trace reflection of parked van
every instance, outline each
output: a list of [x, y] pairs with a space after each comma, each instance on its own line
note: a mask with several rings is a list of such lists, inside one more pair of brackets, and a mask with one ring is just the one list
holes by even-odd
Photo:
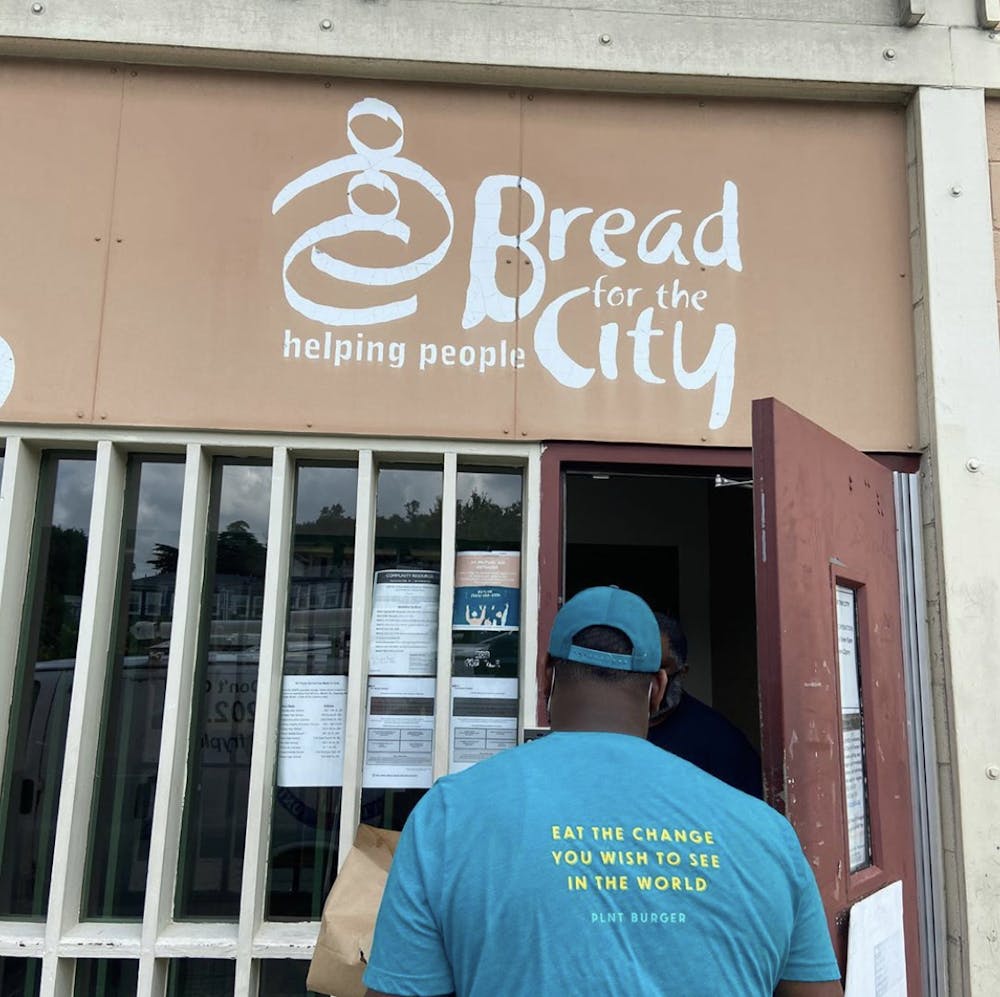
[[[116, 856], [107, 854], [109, 835], [96, 844], [95, 868], [101, 868], [105, 881], [103, 895], [116, 893], [132, 914], [141, 915], [159, 749], [166, 667], [157, 657], [144, 655], [125, 658], [125, 683], [119, 692], [115, 715], [110, 716], [103, 732], [107, 753], [128, 759], [128, 775], [109, 784], [97, 773], [95, 803], [104, 802], [102, 816], [115, 819], [115, 830], [121, 832], [122, 849]], [[36, 663], [29, 709], [21, 718], [27, 727], [17, 738], [18, 749], [12, 764], [5, 847], [8, 859], [0, 873], [18, 910], [27, 912], [40, 904], [31, 894], [47, 885], [47, 872], [39, 876], [37, 866], [45, 866], [54, 832], [75, 663], [71, 658]]]
[[[94, 841], [92, 863], [106, 880], [96, 896], [115, 897], [115, 916], [141, 916], [161, 737], [168, 647], [164, 644], [152, 647], [147, 654], [126, 657], [110, 696], [110, 712], [103, 730], [105, 762], [97, 774], [94, 804], [110, 834]], [[201, 709], [202, 727], [192, 729], [198, 765], [195, 776], [200, 782], [199, 849], [207, 855], [242, 855], [242, 843], [231, 840], [234, 834], [242, 834], [243, 823], [232, 816], [245, 809], [256, 704], [258, 647], [240, 647], [234, 640], [212, 640], [228, 650], [211, 651], [202, 679], [202, 699], [191, 721], [197, 726]], [[50, 840], [57, 806], [74, 669], [73, 659], [37, 663], [27, 735], [18, 741], [27, 747], [15, 761], [11, 785], [13, 801], [8, 829], [8, 855], [17, 858], [0, 872], [4, 878], [24, 881], [14, 886], [15, 896], [31, 891], [39, 842]], [[238, 870], [228, 869], [225, 874], [205, 876], [209, 867], [218, 869], [219, 863], [203, 863], [193, 856], [200, 869], [193, 889], [215, 895], [238, 886]]]

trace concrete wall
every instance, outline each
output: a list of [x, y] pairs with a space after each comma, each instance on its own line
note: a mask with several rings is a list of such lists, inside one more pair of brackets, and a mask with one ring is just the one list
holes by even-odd
[[891, 0], [845, 0], [807, 4], [797, 0], [735, 0], [731, 3], [637, 0], [622, 5], [593, 2], [456, 3], [446, 0], [350, 0], [257, 0], [198, 3], [191, 0], [118, 0], [96, 4], [89, 0], [27, 0], [0, 8], [0, 54], [50, 55], [270, 69], [297, 69], [352, 75], [677, 91], [774, 92], [789, 90], [874, 96], [922, 84], [1000, 86], [999, 44], [977, 25], [977, 0], [911, 0], [896, 6], [926, 14], [915, 29], [893, 22]]

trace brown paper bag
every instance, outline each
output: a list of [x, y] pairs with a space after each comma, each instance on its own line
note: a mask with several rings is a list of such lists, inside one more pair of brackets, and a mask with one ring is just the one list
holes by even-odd
[[308, 990], [337, 997], [364, 997], [366, 990], [362, 978], [371, 946], [376, 917], [400, 833], [360, 824], [354, 843], [331, 889], [324, 906], [319, 934], [307, 979]]

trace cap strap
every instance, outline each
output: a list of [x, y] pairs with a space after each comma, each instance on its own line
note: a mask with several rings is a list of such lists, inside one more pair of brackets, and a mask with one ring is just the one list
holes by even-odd
[[633, 670], [633, 655], [616, 653], [596, 650], [571, 644], [567, 659], [596, 666], [619, 670], [629, 671]]

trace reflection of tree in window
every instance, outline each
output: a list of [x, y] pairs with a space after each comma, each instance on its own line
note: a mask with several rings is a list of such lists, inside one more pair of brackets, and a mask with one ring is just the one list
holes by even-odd
[[252, 532], [248, 523], [242, 519], [231, 523], [218, 536], [216, 552], [216, 574], [225, 574], [263, 577], [266, 559], [266, 548]]
[[456, 535], [461, 544], [462, 538], [471, 538], [481, 544], [486, 542], [491, 546], [516, 550], [520, 548], [522, 505], [520, 501], [515, 501], [505, 507], [477, 490], [473, 490], [468, 500], [458, 500], [456, 510]]
[[436, 569], [440, 562], [440, 544], [442, 499], [437, 496], [428, 512], [421, 512], [421, 503], [415, 499], [404, 503], [404, 515], [396, 514], [376, 517], [376, 569], [398, 566], [423, 567]]
[[178, 556], [178, 547], [155, 542], [153, 549], [153, 556], [147, 561], [157, 574], [175, 574], [177, 570]]
[[87, 535], [80, 529], [65, 529], [53, 524], [49, 537], [48, 568], [45, 587], [44, 606], [40, 627], [37, 660], [44, 661], [75, 657], [79, 624], [80, 594], [82, 590], [87, 546]]

